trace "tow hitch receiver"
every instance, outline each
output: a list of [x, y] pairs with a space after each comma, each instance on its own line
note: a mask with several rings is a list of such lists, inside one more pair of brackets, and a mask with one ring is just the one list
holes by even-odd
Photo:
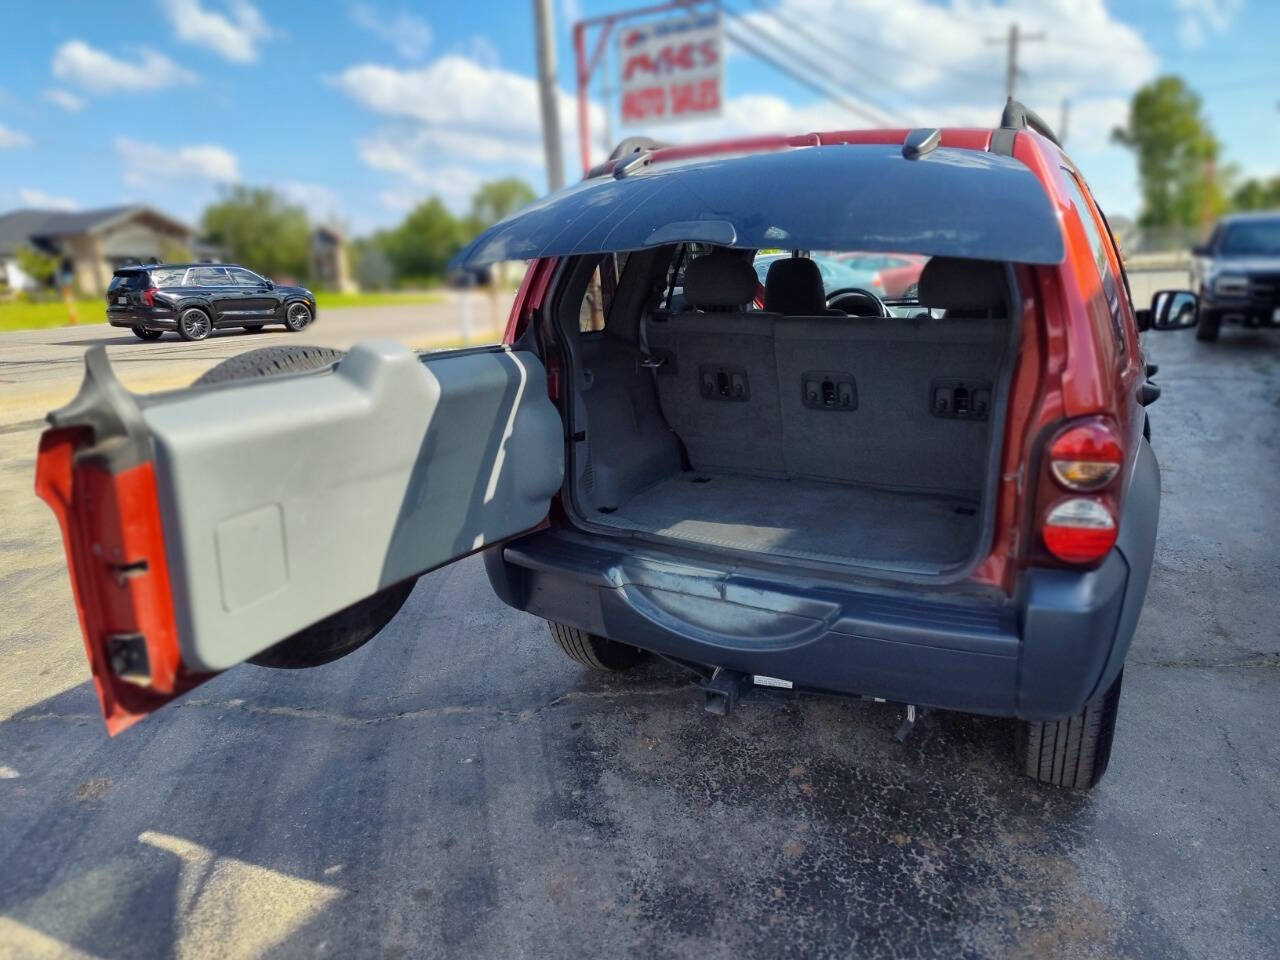
[[705, 683], [704, 688], [706, 694], [705, 711], [720, 716], [725, 716], [733, 711], [743, 690], [753, 686], [753, 678], [749, 674], [718, 667], [710, 679]]

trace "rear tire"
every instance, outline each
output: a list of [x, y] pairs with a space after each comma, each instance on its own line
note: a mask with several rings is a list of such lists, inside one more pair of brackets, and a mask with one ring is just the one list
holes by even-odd
[[1218, 340], [1221, 323], [1221, 316], [1210, 313], [1204, 313], [1199, 317], [1195, 336], [1198, 341], [1211, 342]]
[[1123, 675], [1122, 670], [1107, 691], [1100, 697], [1086, 704], [1080, 713], [1058, 721], [1040, 722], [1023, 721], [1019, 723], [1017, 748], [1020, 766], [1026, 775], [1040, 782], [1063, 787], [1085, 790], [1092, 788], [1101, 780], [1108, 766], [1113, 742]]
[[210, 335], [212, 328], [211, 318], [207, 312], [200, 308], [193, 307], [183, 310], [179, 317], [178, 324], [178, 333], [184, 341], [199, 341], [205, 339]]
[[[247, 662], [266, 667], [295, 669], [319, 666], [340, 658], [361, 647], [380, 632], [404, 604], [418, 578], [413, 578], [388, 587], [337, 612], [285, 639], [253, 657]], [[330, 367], [342, 358], [344, 351], [312, 346], [272, 346], [249, 351], [221, 362], [200, 376], [194, 383], [199, 385], [320, 370]]]
[[646, 653], [640, 649], [595, 635], [564, 624], [548, 621], [548, 626], [552, 636], [563, 651], [571, 659], [593, 670], [610, 672], [625, 670], [637, 665], [645, 659]]
[[138, 326], [132, 326], [132, 332], [140, 339], [146, 341], [154, 341], [159, 339], [163, 334], [163, 330], [153, 330]]

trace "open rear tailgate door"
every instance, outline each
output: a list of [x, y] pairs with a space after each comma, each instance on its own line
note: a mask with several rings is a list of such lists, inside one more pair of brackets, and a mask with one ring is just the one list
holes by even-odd
[[51, 414], [40, 444], [35, 487], [59, 518], [87, 652], [108, 729], [113, 734], [213, 675], [380, 591], [539, 525], [563, 479], [564, 440], [560, 416], [548, 398], [543, 366], [532, 353], [492, 348], [419, 356], [398, 344], [378, 341], [356, 345], [334, 368], [322, 372], [232, 382], [143, 397], [131, 395], [115, 378], [102, 347], [87, 353], [85, 382], [73, 402]]

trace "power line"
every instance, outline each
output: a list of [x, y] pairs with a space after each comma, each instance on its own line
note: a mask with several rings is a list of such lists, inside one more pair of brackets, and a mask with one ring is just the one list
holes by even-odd
[[[852, 96], [861, 96], [853, 94], [844, 86], [828, 77], [819, 79], [805, 73], [756, 44], [753, 40], [748, 40], [739, 30], [729, 30], [726, 23], [726, 35], [736, 44], [808, 88], [831, 99], [852, 112], [874, 123], [880, 124], [894, 121], [883, 108], [877, 107], [878, 114]], [[718, 2], [717, 6], [736, 23], [742, 22], [742, 14]], [[798, 55], [792, 50], [792, 55]]]
[[[766, 7], [763, 0], [751, 0], [760, 13], [785, 33], [794, 33], [822, 52], [851, 68], [859, 71], [880, 85], [894, 92], [918, 107], [925, 106], [914, 95], [856, 62], [850, 63], [848, 59], [849, 50], [842, 51], [824, 38], [799, 25], [784, 23], [774, 11]], [[882, 109], [889, 110], [882, 104], [874, 104]]]

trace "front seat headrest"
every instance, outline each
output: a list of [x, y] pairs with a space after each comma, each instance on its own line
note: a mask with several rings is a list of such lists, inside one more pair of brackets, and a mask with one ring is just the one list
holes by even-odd
[[747, 260], [728, 249], [721, 248], [691, 260], [685, 269], [683, 288], [685, 300], [701, 310], [725, 310], [744, 306], [754, 300], [758, 281], [754, 270]]
[[824, 285], [818, 265], [812, 259], [791, 257], [776, 260], [770, 265], [765, 282], [765, 310], [786, 315], [818, 316], [828, 314]]
[[978, 312], [1003, 316], [1007, 308], [1008, 288], [1004, 264], [995, 261], [936, 256], [929, 260], [921, 272], [918, 283], [918, 300], [922, 306], [944, 309], [948, 311]]

